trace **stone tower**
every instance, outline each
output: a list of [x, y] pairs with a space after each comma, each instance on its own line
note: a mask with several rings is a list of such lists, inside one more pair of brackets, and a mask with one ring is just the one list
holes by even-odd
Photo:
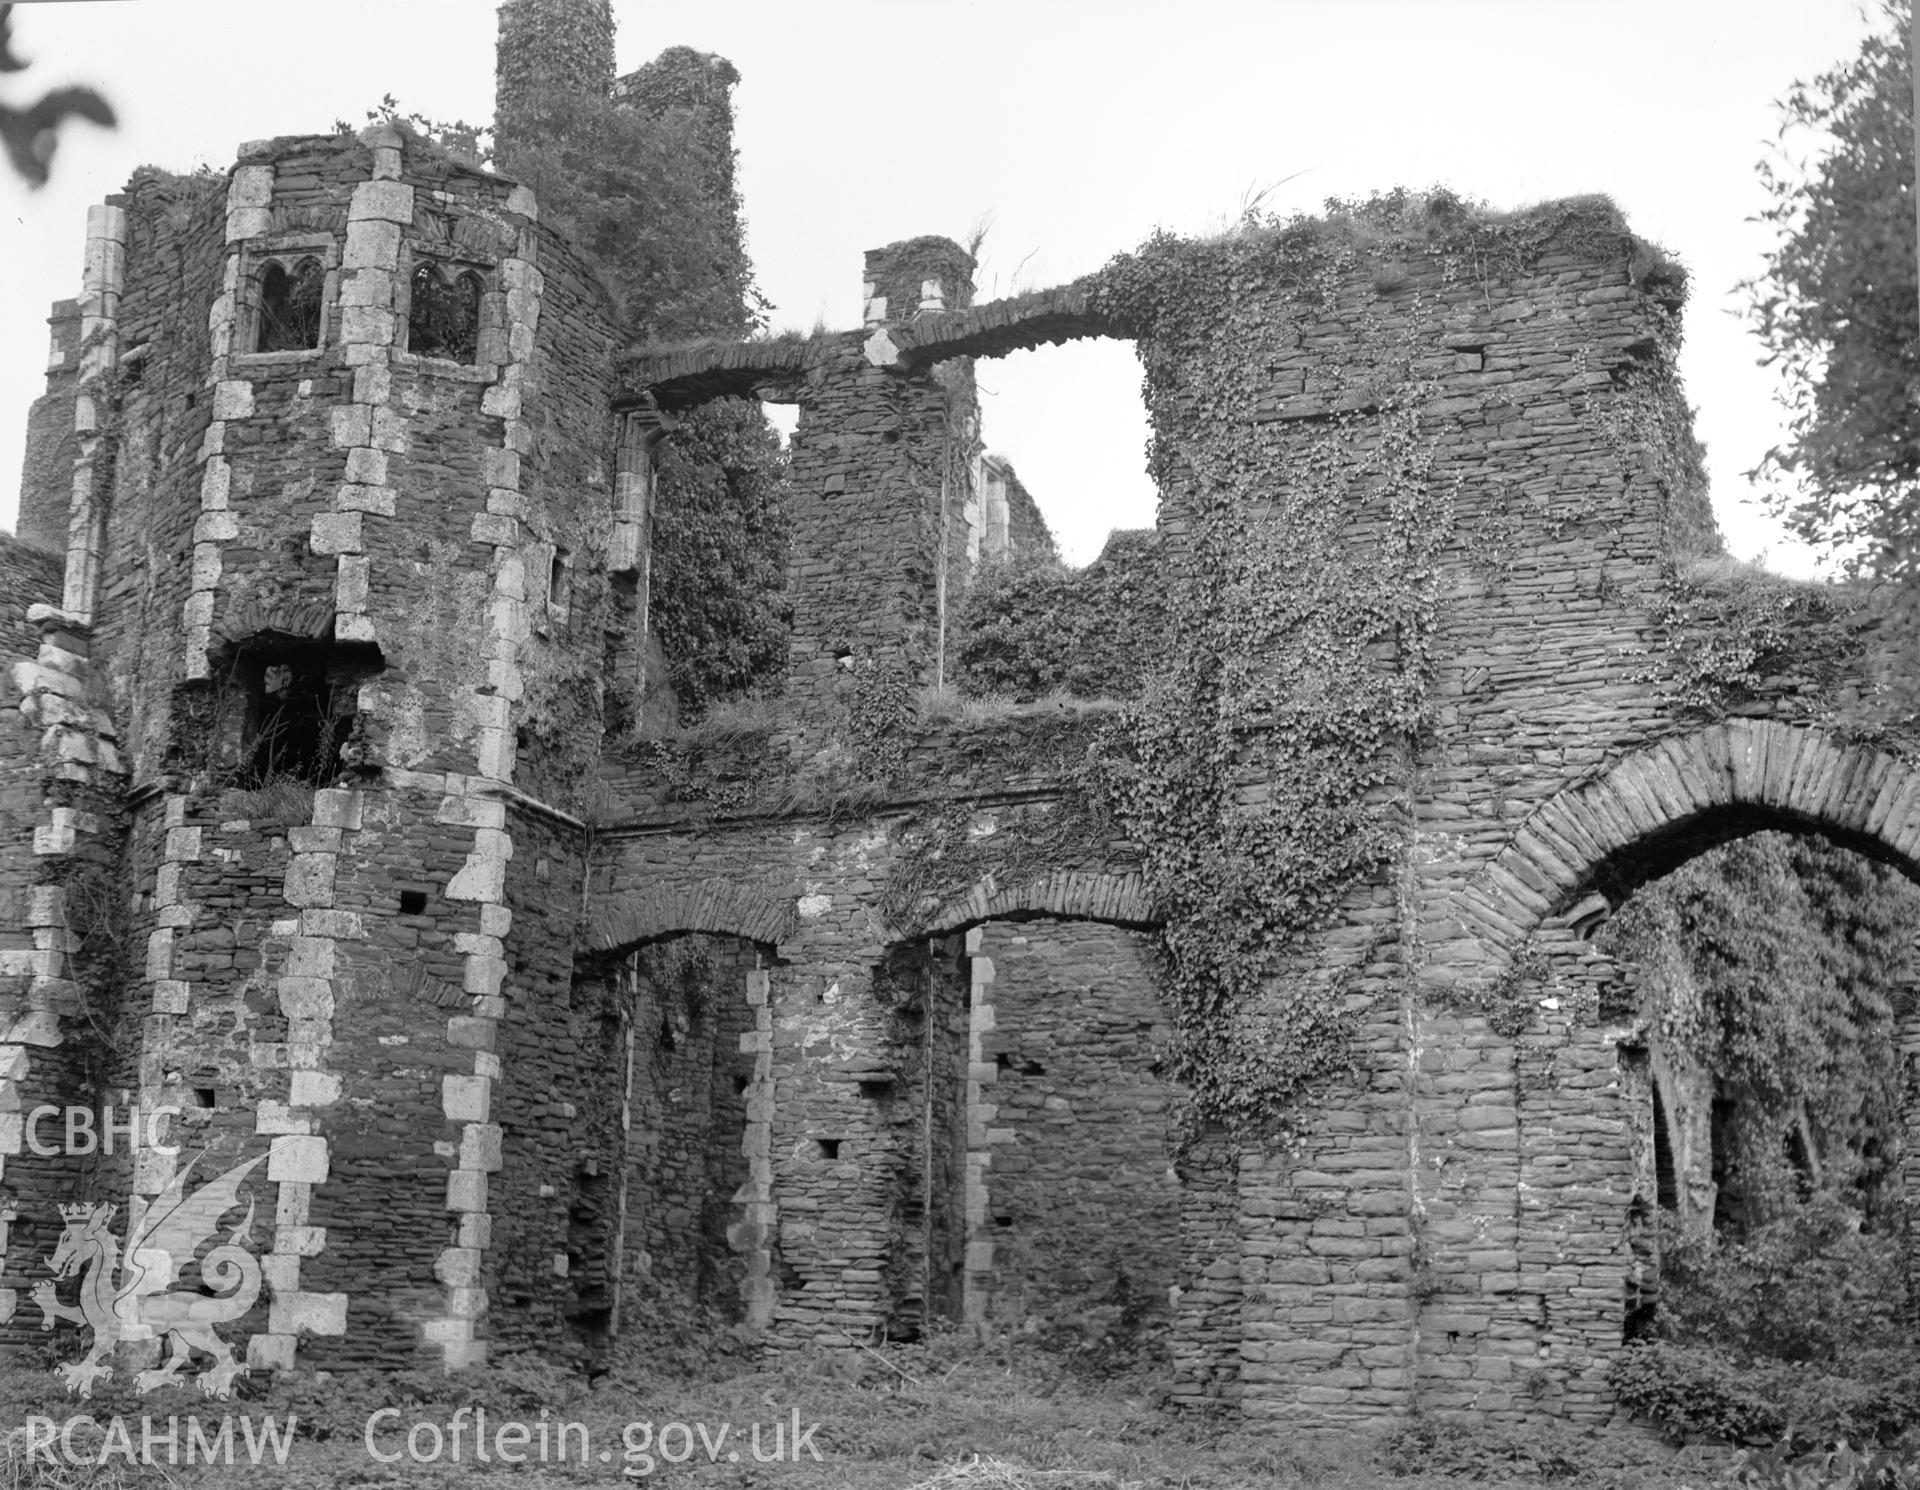
[[[78, 370], [59, 369], [50, 394], [75, 412], [64, 594], [35, 608], [40, 657], [21, 678], [55, 770], [35, 834], [33, 1020], [0, 1082], [0, 1106], [172, 1109], [159, 1149], [10, 1154], [4, 1180], [23, 1203], [11, 1238], [20, 1276], [48, 1249], [50, 1198], [155, 1196], [190, 1159], [198, 1179], [252, 1158], [268, 1297], [243, 1324], [255, 1366], [406, 1361], [427, 1341], [452, 1365], [475, 1359], [487, 1253], [507, 1247], [520, 1259], [531, 1334], [551, 1336], [569, 1307], [566, 1198], [551, 1185], [570, 1111], [548, 1094], [568, 1085], [567, 989], [582, 870], [572, 828], [597, 747], [613, 442], [601, 372], [610, 337], [603, 294], [521, 189], [387, 129], [256, 143], [219, 187], [147, 177], [92, 217]], [[511, 1099], [498, 1079], [523, 1038], [541, 1071]], [[503, 1118], [533, 1141], [503, 1160]], [[124, 1033], [107, 1047], [84, 1038], [106, 1023]]]
[[499, 32], [496, 53], [496, 147], [502, 158], [510, 161], [514, 145], [532, 123], [538, 97], [543, 94], [605, 99], [614, 81], [614, 24], [609, 0], [504, 0], [498, 11]]

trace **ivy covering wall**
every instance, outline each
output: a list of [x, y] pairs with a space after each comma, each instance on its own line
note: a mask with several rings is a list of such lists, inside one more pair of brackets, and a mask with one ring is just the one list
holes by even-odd
[[[564, 231], [596, 267], [632, 340], [745, 335], [762, 328], [767, 304], [755, 285], [736, 180], [731, 91], [740, 75], [726, 59], [676, 46], [614, 85], [613, 22], [606, 0], [514, 0], [502, 9], [497, 136], [501, 167], [536, 191], [543, 219]], [[676, 418], [656, 453], [648, 630], [664, 656], [666, 679], [685, 719], [696, 719], [712, 701], [756, 690], [782, 670], [788, 609], [783, 593], [789, 520], [786, 453], [756, 401], [731, 397]], [[615, 722], [632, 724], [639, 701], [616, 698]]]
[[1114, 260], [1096, 280], [1095, 305], [1138, 333], [1171, 574], [1164, 657], [1097, 767], [1144, 865], [1164, 925], [1165, 995], [1176, 1024], [1175, 1075], [1194, 1096], [1189, 1128], [1256, 1129], [1280, 1122], [1308, 1085], [1349, 1067], [1351, 1048], [1346, 988], [1339, 976], [1274, 978], [1282, 963], [1358, 884], [1387, 874], [1399, 841], [1393, 792], [1424, 711], [1439, 557], [1454, 528], [1453, 483], [1435, 476], [1422, 420], [1436, 388], [1418, 374], [1409, 321], [1354, 307], [1341, 387], [1330, 389], [1329, 414], [1306, 433], [1263, 415], [1274, 401], [1273, 369], [1297, 358], [1298, 324], [1336, 311], [1343, 290], [1397, 251], [1456, 253], [1485, 229], [1452, 203], [1395, 196], [1356, 206], [1333, 203], [1327, 220], [1262, 225], [1207, 243], [1156, 235], [1137, 253]]

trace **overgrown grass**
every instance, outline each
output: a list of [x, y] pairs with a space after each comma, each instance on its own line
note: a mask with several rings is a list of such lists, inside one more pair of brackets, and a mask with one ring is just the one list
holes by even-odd
[[1123, 701], [1109, 698], [1079, 698], [1059, 688], [1036, 699], [1024, 702], [997, 695], [966, 697], [952, 684], [921, 688], [915, 696], [917, 715], [923, 725], [954, 725], [963, 728], [990, 727], [1005, 720], [1062, 715], [1086, 716], [1114, 712], [1124, 707]]
[[1360, 252], [1458, 245], [1483, 248], [1497, 236], [1520, 237], [1547, 223], [1570, 231], [1578, 241], [1632, 244], [1640, 278], [1667, 277], [1684, 280], [1684, 270], [1664, 249], [1632, 235], [1617, 204], [1607, 194], [1593, 193], [1539, 201], [1507, 210], [1436, 184], [1424, 190], [1398, 188], [1361, 199], [1328, 198], [1320, 216], [1298, 213], [1286, 216], [1261, 211], [1265, 193], [1246, 201], [1235, 216], [1222, 215], [1217, 226], [1194, 240], [1205, 243], [1293, 238], [1298, 241], [1340, 243]]
[[[1165, 1411], [1147, 1380], [1102, 1387], [1074, 1379], [1059, 1362], [1007, 1338], [954, 1333], [916, 1344], [796, 1356], [764, 1369], [723, 1376], [713, 1372], [668, 1377], [632, 1365], [594, 1383], [537, 1360], [516, 1360], [449, 1378], [427, 1370], [383, 1377], [287, 1377], [268, 1389], [244, 1380], [247, 1401], [216, 1405], [177, 1389], [142, 1399], [120, 1389], [89, 1405], [64, 1401], [49, 1378], [17, 1370], [0, 1373], [0, 1403], [16, 1424], [27, 1411], [63, 1419], [79, 1405], [128, 1418], [137, 1447], [140, 1415], [295, 1414], [299, 1436], [284, 1465], [126, 1470], [117, 1460], [101, 1471], [12, 1461], [17, 1477], [0, 1486], [380, 1486], [446, 1485], [506, 1476], [527, 1487], [628, 1483], [639, 1477], [723, 1487], [838, 1487], [842, 1490], [1109, 1485], [1158, 1490], [1251, 1490], [1257, 1487], [1324, 1487], [1328, 1490], [1423, 1490], [1463, 1484], [1605, 1490], [1704, 1489], [1732, 1463], [1725, 1456], [1682, 1459], [1642, 1435], [1591, 1433], [1545, 1421], [1521, 1432], [1406, 1421], [1371, 1431], [1324, 1432]], [[470, 1430], [463, 1464], [382, 1463], [370, 1456], [364, 1438], [371, 1413], [396, 1409], [375, 1426], [375, 1445], [391, 1454], [415, 1422], [447, 1427], [458, 1408], [484, 1406], [490, 1425], [548, 1420], [585, 1424], [592, 1456], [586, 1465], [472, 1463]], [[777, 1464], [753, 1463], [750, 1425], [761, 1424], [763, 1452], [775, 1420], [791, 1428], [795, 1413], [820, 1457]], [[667, 1423], [732, 1425], [714, 1464], [695, 1433], [687, 1463], [666, 1464], [653, 1452]], [[653, 1456], [651, 1476], [622, 1474], [643, 1467], [639, 1453]]]
[[254, 788], [229, 788], [221, 792], [215, 807], [221, 821], [242, 820], [261, 824], [274, 823], [288, 827], [305, 825], [312, 818], [313, 786], [290, 775], [276, 773]]

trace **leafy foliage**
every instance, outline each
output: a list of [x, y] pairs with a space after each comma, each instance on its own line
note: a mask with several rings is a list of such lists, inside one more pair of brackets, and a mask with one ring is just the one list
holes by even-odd
[[290, 274], [278, 264], [270, 264], [261, 279], [260, 324], [257, 350], [262, 352], [305, 349], [318, 346], [323, 294], [324, 276], [317, 260], [310, 257], [299, 261]]
[[559, 228], [599, 267], [631, 336], [670, 338], [719, 333], [743, 335], [763, 326], [764, 310], [739, 233], [737, 197], [713, 193], [712, 136], [692, 109], [647, 113], [608, 98], [544, 95], [524, 126], [502, 149], [502, 168], [536, 192], [544, 221]]
[[1642, 678], [1660, 688], [1668, 704], [1687, 717], [1716, 719], [1762, 699], [1786, 715], [1821, 717], [1833, 711], [1839, 687], [1862, 648], [1847, 593], [1833, 586], [1801, 582], [1722, 560], [1675, 570], [1667, 576], [1666, 597], [1658, 618], [1666, 642], [1658, 666]]
[[[611, 19], [605, 5], [522, 6], [514, 24], [549, 10], [574, 39], [548, 70], [520, 68], [509, 79], [503, 47], [501, 164], [536, 193], [544, 220], [566, 234], [598, 269], [630, 336], [644, 338], [747, 334], [762, 327], [766, 303], [753, 283], [734, 180], [730, 88], [739, 75], [723, 60], [676, 47], [633, 77], [628, 97], [611, 99]], [[651, 538], [649, 626], [666, 656], [669, 681], [683, 710], [696, 719], [712, 701], [749, 692], [782, 669], [790, 610], [783, 593], [789, 528], [786, 456], [757, 402], [733, 397], [704, 405], [681, 417], [655, 451], [657, 481]]]
[[[1788, 440], [1768, 453], [1756, 473], [1798, 478], [1798, 490], [1774, 494], [1769, 504], [1806, 542], [1841, 547], [1851, 568], [1883, 573], [1912, 570], [1920, 530], [1920, 425], [1914, 419], [1911, 389], [1920, 375], [1920, 313], [1916, 309], [1913, 126], [1909, 37], [1911, 0], [1882, 0], [1886, 29], [1869, 35], [1854, 58], [1791, 88], [1782, 104], [1779, 138], [1758, 172], [1771, 202], [1759, 217], [1781, 235], [1763, 273], [1744, 284], [1749, 319], [1784, 378], [1780, 399], [1788, 418]], [[1795, 157], [1806, 148], [1819, 149], [1811, 164]]]
[[729, 397], [686, 413], [655, 450], [657, 481], [651, 559], [651, 619], [668, 660], [669, 678], [683, 708], [696, 714], [716, 699], [748, 692], [783, 669], [791, 608], [783, 588], [790, 530], [786, 455], [756, 402]]
[[[0, 101], [0, 138], [13, 169], [32, 186], [44, 186], [57, 145], [60, 127], [71, 118], [80, 118], [110, 129], [117, 123], [111, 106], [94, 90], [68, 86], [49, 92], [33, 103], [20, 108]], [[24, 71], [29, 64], [12, 51], [11, 24], [12, 4], [0, 4], [0, 74]]]
[[437, 356], [464, 363], [472, 363], [477, 349], [481, 292], [477, 277], [468, 272], [449, 279], [435, 266], [423, 263], [416, 267], [411, 278], [408, 320], [408, 350], [418, 355]]
[[[489, 163], [493, 159], [492, 133], [488, 126], [470, 124], [463, 120], [445, 121], [432, 118], [417, 111], [405, 111], [392, 93], [384, 94], [377, 107], [365, 112], [367, 125], [388, 124], [417, 139], [423, 141], [465, 163], [476, 167]], [[347, 120], [336, 117], [333, 125], [337, 134], [351, 134], [357, 132]]]
[[1844, 1370], [1818, 1370], [1775, 1360], [1740, 1361], [1715, 1347], [1654, 1340], [1631, 1344], [1614, 1366], [1611, 1379], [1622, 1406], [1679, 1433], [1747, 1443], [1780, 1441], [1801, 1447], [1842, 1438], [1855, 1443], [1894, 1443], [1920, 1415], [1920, 1367], [1909, 1353], [1859, 1352]]
[[554, 96], [605, 99], [614, 85], [616, 24], [609, 0], [505, 0], [498, 9], [499, 35], [495, 50], [496, 131], [507, 154], [525, 131], [537, 130], [544, 101]]
[[1166, 580], [1156, 536], [1150, 532], [1116, 533], [1094, 563], [1079, 571], [1054, 562], [1000, 565], [978, 576], [963, 603], [958, 620], [957, 673], [962, 689], [974, 696], [1007, 696], [1024, 702], [1058, 690], [1083, 698], [1130, 696], [1138, 691], [1166, 625]]
[[1687, 1233], [1669, 1220], [1661, 1227], [1662, 1288], [1657, 1329], [1665, 1338], [1683, 1345], [1714, 1345], [1741, 1361], [1769, 1360], [1843, 1368], [1866, 1352], [1880, 1365], [1880, 1354], [1912, 1349], [1906, 1302], [1906, 1261], [1903, 1237], [1863, 1232], [1859, 1213], [1830, 1196], [1818, 1196], [1737, 1241]]
[[[1761, 1483], [1825, 1485], [1831, 1464], [1802, 1462], [1811, 1443], [1889, 1444], [1920, 1417], [1920, 1354], [1914, 1350], [1904, 1231], [1887, 1165], [1901, 1146], [1900, 1069], [1889, 990], [1910, 983], [1920, 895], [1890, 870], [1817, 838], [1766, 833], [1727, 844], [1637, 894], [1605, 933], [1615, 952], [1639, 962], [1653, 1035], [1676, 1063], [1710, 1071], [1728, 1111], [1720, 1232], [1689, 1228], [1665, 1214], [1659, 1230], [1660, 1279], [1654, 1338], [1631, 1346], [1613, 1373], [1622, 1403], [1679, 1431], [1745, 1441], [1780, 1441], [1775, 1455], [1752, 1466]], [[1807, 1148], [1801, 1166], [1786, 1157], [1789, 1136]]]
[[1740, 1456], [1737, 1481], [1754, 1490], [1911, 1490], [1920, 1485], [1920, 1437], [1910, 1433], [1894, 1446], [1863, 1451], [1842, 1440], [1828, 1448], [1822, 1447], [1796, 1453], [1788, 1443], [1777, 1444], [1766, 1450], [1746, 1450]]
[[1713, 1073], [1720, 1093], [1732, 1103], [1728, 1178], [1748, 1219], [1761, 1222], [1786, 1214], [1807, 1182], [1786, 1159], [1788, 1134], [1803, 1123], [1819, 1187], [1871, 1216], [1881, 1204], [1888, 1157], [1899, 1152], [1899, 1054], [1892, 1038], [1893, 1007], [1887, 991], [1911, 980], [1914, 936], [1920, 928], [1920, 895], [1893, 871], [1813, 837], [1766, 833], [1745, 838], [1702, 856], [1636, 895], [1604, 933], [1611, 948], [1641, 966], [1655, 1038], [1680, 1060]]

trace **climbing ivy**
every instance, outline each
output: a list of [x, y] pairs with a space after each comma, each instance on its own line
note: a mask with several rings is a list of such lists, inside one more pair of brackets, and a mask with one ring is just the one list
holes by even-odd
[[[888, 924], [903, 930], [925, 923], [926, 918], [986, 879], [1010, 889], [1070, 868], [1120, 869], [1138, 863], [1138, 848], [1124, 841], [1109, 794], [1101, 790], [1089, 761], [1107, 748], [1110, 714], [1060, 710], [1007, 717], [983, 729], [963, 731], [942, 742], [941, 757], [952, 765], [947, 779], [935, 784], [932, 804], [896, 828], [891, 868], [878, 908]], [[1045, 780], [1054, 786], [1047, 801], [1016, 804], [994, 801], [989, 794], [1015, 780]]]
[[1639, 678], [1656, 686], [1667, 705], [1684, 718], [1717, 719], [1757, 701], [1802, 717], [1827, 717], [1838, 702], [1838, 689], [1863, 649], [1854, 597], [1844, 588], [1795, 581], [1752, 566], [1723, 559], [1671, 566], [1664, 576], [1664, 594], [1656, 615], [1663, 643]]
[[[1149, 888], [1163, 921], [1164, 991], [1176, 1029], [1175, 1074], [1193, 1095], [1186, 1134], [1282, 1125], [1308, 1085], [1349, 1068], [1356, 1001], [1350, 978], [1301, 964], [1303, 943], [1366, 883], [1386, 886], [1402, 844], [1404, 782], [1410, 751], [1426, 724], [1439, 555], [1453, 537], [1456, 478], [1436, 470], [1429, 406], [1439, 388], [1421, 372], [1412, 329], [1425, 318], [1422, 285], [1481, 284], [1527, 270], [1547, 247], [1634, 251], [1611, 203], [1588, 198], [1502, 219], [1442, 192], [1329, 203], [1325, 219], [1256, 223], [1208, 243], [1157, 235], [1094, 278], [1091, 303], [1138, 334], [1154, 435], [1149, 462], [1163, 497], [1163, 528], [1176, 532], [1165, 659], [1089, 765], [1142, 854]], [[1274, 369], [1298, 364], [1298, 326], [1318, 318], [1338, 319], [1350, 350], [1340, 369], [1315, 364], [1321, 412], [1309, 421], [1276, 418]], [[1404, 266], [1416, 256], [1434, 260], [1439, 274], [1411, 275]]]
[[1713, 1073], [1716, 1098], [1726, 1102], [1727, 1183], [1751, 1224], [1774, 1221], [1793, 1207], [1795, 1176], [1785, 1156], [1800, 1142], [1806, 1178], [1870, 1217], [1894, 1207], [1888, 1156], [1900, 1152], [1900, 1059], [1893, 1028], [1898, 1004], [1910, 1003], [1916, 929], [1920, 931], [1920, 893], [1890, 867], [1870, 862], [1816, 837], [1763, 832], [1711, 851], [1637, 893], [1603, 932], [1603, 945], [1641, 968], [1644, 1018], [1672, 1061]]
[[[535, 190], [543, 222], [560, 230], [597, 267], [629, 334], [665, 338], [754, 331], [762, 325], [765, 308], [743, 247], [737, 194], [716, 189], [716, 181], [731, 181], [731, 161], [718, 161], [712, 152], [731, 139], [687, 106], [655, 111], [603, 97], [546, 92], [525, 99], [526, 111], [500, 145], [500, 163], [507, 174]], [[712, 102], [725, 107], [724, 88]]]

